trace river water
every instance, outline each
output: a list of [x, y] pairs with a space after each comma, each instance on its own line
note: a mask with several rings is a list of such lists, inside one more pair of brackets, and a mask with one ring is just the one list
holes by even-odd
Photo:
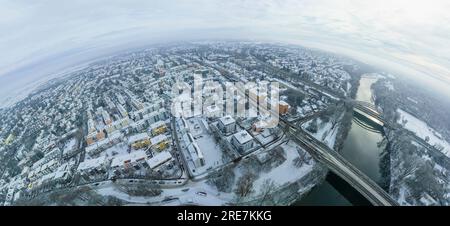
[[[380, 156], [385, 149], [377, 145], [383, 138], [382, 134], [376, 131], [370, 130], [363, 126], [370, 122], [359, 117], [354, 116], [349, 134], [344, 142], [343, 147], [340, 153], [350, 162], [376, 182], [381, 184], [382, 176], [380, 172]], [[326, 180], [321, 184], [315, 187], [307, 196], [295, 203], [295, 205], [367, 205], [367, 202], [362, 202], [360, 198], [351, 198], [359, 195], [350, 187], [342, 185], [346, 183], [337, 183], [335, 179], [331, 179], [329, 174]], [[356, 97], [357, 100], [373, 103], [372, 98], [372, 93], [370, 86], [378, 79], [370, 76], [362, 76]], [[337, 178], [334, 174], [332, 178]]]

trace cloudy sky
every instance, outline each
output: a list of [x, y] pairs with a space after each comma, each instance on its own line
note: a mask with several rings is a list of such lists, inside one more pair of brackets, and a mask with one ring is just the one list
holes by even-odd
[[266, 41], [277, 41], [307, 46], [348, 55], [362, 61], [407, 75], [419, 80], [434, 81], [429, 83], [441, 90], [449, 90], [450, 76], [450, 1], [442, 0], [369, 0], [288, 0], [284, 1], [266, 0], [166, 0], [162, 1], [146, 0], [80, 0], [76, 1], [44, 0], [0, 0], [0, 100], [14, 97], [30, 89], [31, 82], [42, 81], [71, 66], [85, 62], [107, 54], [132, 47], [160, 42], [205, 39], [248, 39]]

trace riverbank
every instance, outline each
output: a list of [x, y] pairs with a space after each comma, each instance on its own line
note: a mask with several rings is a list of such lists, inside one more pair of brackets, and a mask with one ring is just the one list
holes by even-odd
[[[385, 169], [386, 162], [386, 158], [389, 158], [389, 154], [385, 148], [387, 144], [382, 142], [384, 140], [383, 135], [383, 131], [374, 132], [366, 129], [354, 121], [356, 116], [352, 115], [349, 120], [340, 122], [343, 129], [338, 133], [344, 134], [343, 139], [336, 139], [334, 149], [338, 151], [344, 157], [384, 188], [386, 188], [386, 181], [390, 181]], [[344, 195], [352, 192], [341, 184], [336, 184], [332, 182], [325, 181], [313, 188], [309, 194], [295, 204], [298, 205], [365, 205], [361, 202], [355, 201], [351, 202]], [[359, 82], [360, 86], [356, 94], [356, 99], [362, 101], [373, 103], [373, 99], [371, 87], [377, 80], [378, 76], [369, 75], [371, 76], [363, 76]], [[362, 118], [357, 121], [367, 124], [371, 122]], [[353, 109], [350, 109], [353, 113]]]

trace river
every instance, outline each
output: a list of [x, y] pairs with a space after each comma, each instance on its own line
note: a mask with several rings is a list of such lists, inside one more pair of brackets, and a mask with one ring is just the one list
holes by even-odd
[[[382, 185], [383, 177], [380, 168], [381, 155], [385, 147], [378, 147], [378, 143], [384, 138], [380, 132], [370, 128], [370, 122], [363, 118], [354, 116], [349, 134], [344, 142], [343, 147], [340, 153], [344, 157], [373, 180]], [[368, 205], [367, 201], [361, 199], [360, 195], [334, 174], [329, 173], [326, 180], [321, 184], [315, 187], [307, 196], [295, 203], [295, 205]], [[370, 87], [378, 78], [363, 75], [360, 81], [360, 85], [357, 92], [356, 99], [362, 101], [373, 103], [372, 98], [372, 92]]]

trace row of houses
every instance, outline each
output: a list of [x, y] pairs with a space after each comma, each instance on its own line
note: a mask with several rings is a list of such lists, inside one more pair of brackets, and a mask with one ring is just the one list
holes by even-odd
[[157, 170], [157, 168], [172, 160], [172, 155], [168, 151], [164, 151], [157, 154], [150, 158], [148, 156], [145, 151], [141, 150], [137, 150], [129, 153], [115, 156], [111, 159], [110, 159], [105, 156], [101, 156], [97, 158], [85, 160], [85, 161], [80, 163], [77, 170], [83, 178], [88, 179], [95, 177], [99, 175], [105, 175], [110, 168], [115, 176], [119, 176], [130, 171], [135, 170], [146, 169]]
[[111, 134], [106, 138], [97, 142], [90, 144], [92, 145], [87, 146], [85, 150], [88, 155], [91, 156], [91, 157], [96, 155], [110, 147], [124, 140], [124, 135], [121, 133], [117, 131]]
[[137, 131], [140, 131], [147, 128], [156, 122], [160, 121], [164, 121], [167, 119], [168, 115], [168, 114], [164, 108], [162, 108], [145, 115], [144, 115], [133, 123], [132, 122], [130, 126]]
[[131, 136], [128, 141], [128, 145], [132, 147], [134, 149], [139, 149], [144, 148], [150, 146], [152, 146], [154, 151], [161, 151], [168, 147], [169, 145], [169, 141], [166, 135], [164, 134], [160, 134], [156, 136], [150, 138], [150, 136], [146, 133], [142, 133]]
[[29, 184], [28, 187], [31, 190], [38, 188], [44, 185], [51, 185], [62, 184], [70, 182], [70, 181], [72, 177], [72, 165], [71, 163], [68, 163], [61, 165], [51, 172], [48, 173], [44, 175], [38, 179]]
[[131, 121], [128, 117], [125, 117], [118, 120], [114, 121], [108, 125], [105, 126], [105, 131], [109, 134], [119, 130], [119, 131], [126, 127], [130, 125]]
[[158, 109], [163, 109], [163, 107], [164, 101], [161, 99], [157, 99], [151, 104], [141, 108], [139, 110], [131, 112], [130, 115], [134, 120], [140, 120], [144, 118], [144, 116], [151, 113], [160, 110]]
[[33, 165], [32, 167], [28, 168], [23, 168], [25, 169], [21, 172], [26, 172], [28, 176], [26, 177], [31, 181], [33, 181], [41, 177], [54, 171], [59, 165], [59, 161], [57, 159], [53, 159], [41, 165]]
[[177, 119], [177, 124], [179, 128], [179, 132], [181, 139], [185, 146], [188, 152], [190, 158], [189, 159], [193, 162], [195, 167], [197, 168], [205, 165], [205, 161], [204, 156], [197, 143], [190, 132], [189, 129], [188, 125], [186, 121], [183, 117], [181, 117]]

